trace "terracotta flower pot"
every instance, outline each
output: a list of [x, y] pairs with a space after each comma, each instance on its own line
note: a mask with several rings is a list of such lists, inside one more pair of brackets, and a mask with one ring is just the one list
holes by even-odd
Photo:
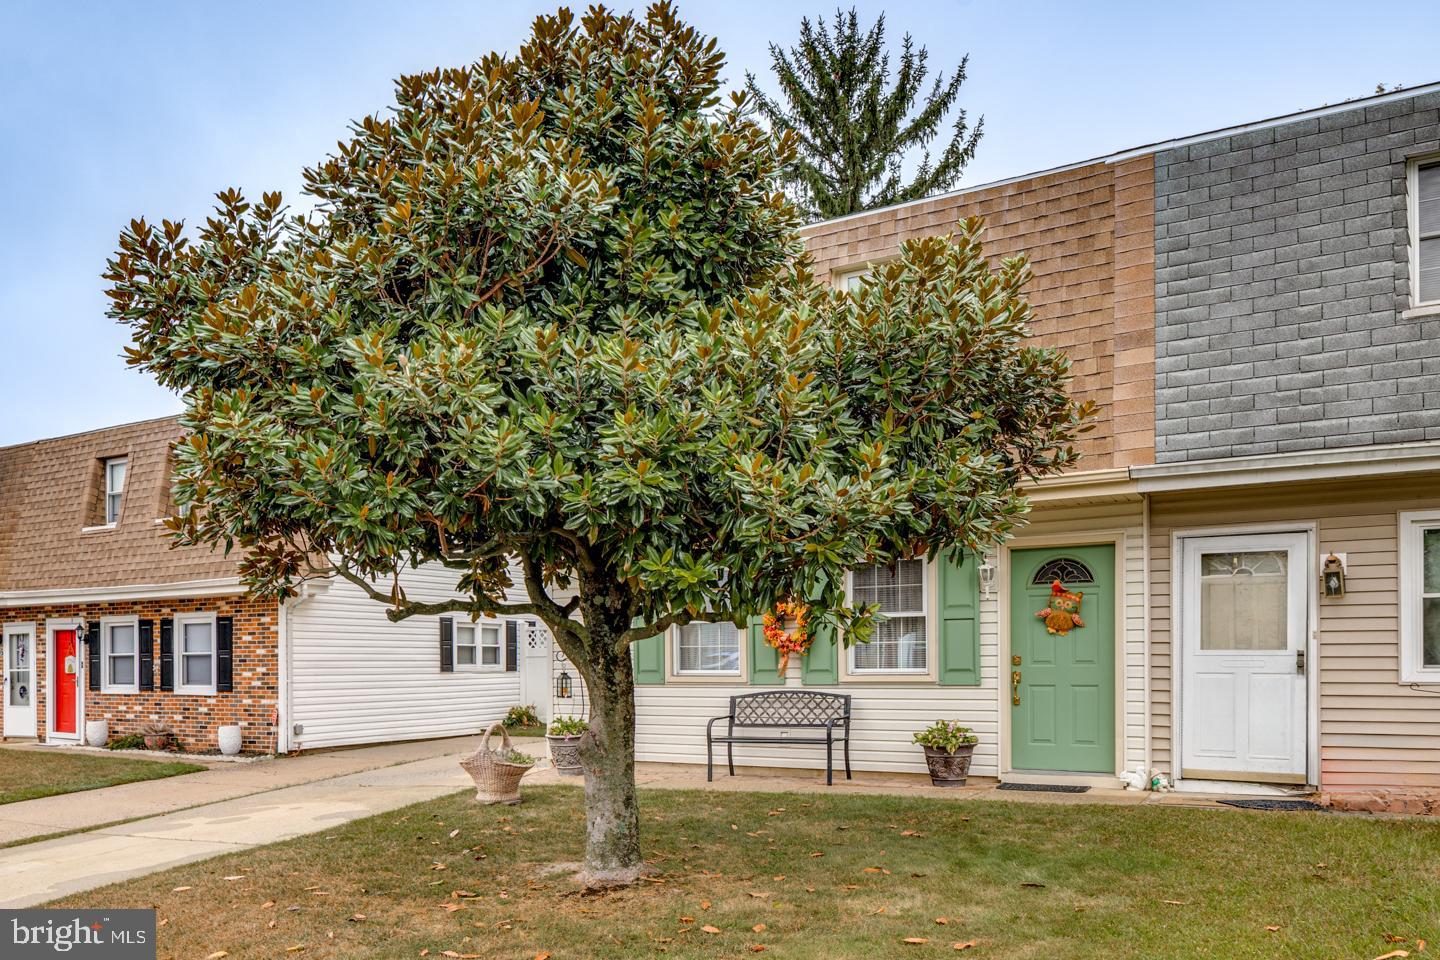
[[965, 744], [950, 752], [927, 746], [925, 750], [926, 760], [933, 785], [941, 787], [957, 787], [965, 785], [975, 748], [975, 744]]
[[558, 736], [554, 735], [547, 735], [550, 757], [557, 773], [564, 775], [581, 775], [583, 771], [579, 755], [581, 735]]

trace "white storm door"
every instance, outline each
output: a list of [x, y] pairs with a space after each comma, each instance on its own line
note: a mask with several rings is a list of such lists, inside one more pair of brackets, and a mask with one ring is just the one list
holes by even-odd
[[0, 638], [3, 658], [4, 685], [3, 694], [3, 728], [5, 737], [33, 737], [37, 735], [37, 699], [35, 695], [36, 680], [35, 669], [35, 631], [33, 625], [6, 625]]
[[549, 690], [551, 671], [551, 652], [550, 635], [543, 625], [532, 621], [519, 621], [519, 630], [521, 697], [522, 704], [533, 705], [542, 723], [549, 724], [551, 701]]
[[1300, 784], [1307, 783], [1307, 645], [1309, 610], [1309, 537], [1305, 532], [1183, 539], [1181, 618], [1181, 777]]

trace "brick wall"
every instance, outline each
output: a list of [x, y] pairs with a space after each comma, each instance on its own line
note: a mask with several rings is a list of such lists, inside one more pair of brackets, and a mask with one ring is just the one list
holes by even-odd
[[1440, 439], [1440, 316], [1403, 316], [1409, 305], [1406, 160], [1440, 149], [1440, 95], [1434, 93], [1208, 140], [1155, 155], [1156, 201], [1155, 224], [1157, 461], [1166, 462], [1384, 443]]
[[1094, 401], [1100, 409], [1096, 429], [1080, 440], [1081, 471], [1153, 462], [1154, 436], [1153, 296], [1153, 164], [1149, 156], [1115, 164], [1097, 163], [811, 225], [801, 232], [821, 278], [896, 257], [900, 243], [908, 239], [949, 233], [960, 219], [977, 215], [987, 218], [986, 250], [993, 260], [1026, 253], [1035, 276], [1027, 291], [1035, 313], [1031, 334], [1038, 343], [1063, 349], [1072, 360], [1072, 395]]
[[[83, 619], [95, 623], [106, 617], [132, 616], [156, 621], [153, 649], [156, 690], [133, 693], [109, 693], [82, 688], [85, 720], [108, 719], [111, 737], [136, 732], [143, 724], [154, 721], [169, 724], [175, 731], [184, 751], [216, 751], [218, 726], [240, 724], [245, 752], [267, 753], [277, 749], [275, 714], [278, 703], [278, 603], [239, 596], [72, 604], [6, 608], [0, 618], [7, 622], [34, 622], [36, 629], [35, 688], [39, 734], [43, 740], [46, 728], [47, 698], [46, 621]], [[159, 690], [160, 658], [159, 620], [181, 613], [200, 612], [233, 617], [233, 691], [208, 695], [193, 695]]]

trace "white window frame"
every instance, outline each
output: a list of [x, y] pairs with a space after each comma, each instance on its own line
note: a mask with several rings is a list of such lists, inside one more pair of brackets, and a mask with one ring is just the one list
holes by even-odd
[[[101, 642], [101, 691], [105, 693], [126, 694], [139, 692], [140, 662], [140, 637], [138, 616], [102, 617], [100, 626]], [[116, 684], [111, 681], [112, 651], [112, 630], [116, 627], [128, 627], [132, 629], [134, 638], [134, 650], [129, 656], [133, 661], [132, 684]]]
[[734, 633], [737, 646], [737, 667], [732, 670], [680, 670], [680, 645], [682, 628], [678, 626], [670, 627], [668, 648], [671, 666], [670, 676], [679, 679], [710, 679], [733, 680], [745, 677], [746, 631], [735, 627], [733, 623], [694, 620], [691, 625], [712, 623], [727, 625]]
[[1423, 553], [1423, 531], [1440, 529], [1440, 510], [1400, 512], [1399, 515], [1400, 658], [1399, 684], [1440, 684], [1440, 666], [1425, 667], [1423, 660]]
[[[458, 672], [503, 672], [505, 667], [504, 658], [504, 627], [502, 622], [497, 620], [480, 620], [478, 621], [457, 621], [454, 626], [454, 669]], [[475, 654], [475, 664], [461, 663], [459, 650], [462, 646], [474, 648]], [[486, 649], [494, 649], [496, 653], [496, 663], [487, 665], [483, 660]], [[493, 630], [495, 634], [495, 644], [484, 642], [486, 630]], [[462, 631], [469, 631], [470, 638], [468, 642], [462, 642]]]
[[[104, 527], [113, 527], [117, 525], [123, 511], [125, 489], [128, 483], [128, 457], [123, 456], [103, 459], [105, 493], [104, 508]], [[116, 466], [123, 468], [124, 474], [118, 490], [113, 488], [113, 471]], [[116, 498], [113, 517], [111, 513], [111, 498]]]
[[[174, 677], [174, 693], [188, 695], [211, 696], [217, 693], [218, 653], [217, 615], [213, 612], [177, 613], [173, 618], [172, 650]], [[185, 661], [184, 628], [186, 624], [207, 623], [211, 628], [210, 673], [211, 683], [207, 686], [185, 684]]]
[[1440, 154], [1430, 154], [1409, 159], [1407, 166], [1407, 231], [1409, 238], [1409, 270], [1411, 278], [1411, 309], [1435, 307], [1440, 307], [1440, 293], [1428, 300], [1422, 300], [1419, 271], [1421, 238], [1419, 231], [1419, 173], [1422, 167], [1440, 166]]
[[[921, 563], [922, 597], [922, 609], [918, 611], [898, 611], [888, 615], [904, 617], [922, 616], [925, 626], [925, 647], [926, 665], [924, 669], [910, 668], [882, 669], [856, 667], [856, 654], [859, 644], [849, 644], [845, 659], [845, 677], [857, 679], [892, 678], [900, 679], [927, 680], [935, 678], [936, 652], [936, 627], [933, 611], [934, 582], [934, 568], [928, 557], [915, 558]], [[845, 582], [847, 604], [855, 604], [853, 571], [847, 571]]]

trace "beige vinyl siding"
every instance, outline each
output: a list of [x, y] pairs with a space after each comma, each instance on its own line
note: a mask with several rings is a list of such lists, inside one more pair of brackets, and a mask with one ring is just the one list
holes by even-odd
[[1155, 495], [1151, 509], [1151, 721], [1155, 764], [1168, 772], [1172, 769], [1172, 684], [1171, 553], [1173, 532], [1241, 525], [1316, 524], [1319, 556], [1332, 551], [1347, 554], [1345, 597], [1318, 600], [1321, 788], [1331, 791], [1440, 786], [1440, 697], [1399, 684], [1398, 589], [1398, 512], [1440, 507], [1440, 478], [1430, 477], [1280, 485], [1264, 488], [1227, 489], [1207, 493]]
[[[805, 687], [852, 695], [852, 767], [858, 771], [925, 773], [922, 751], [911, 740], [913, 733], [939, 718], [960, 720], [975, 729], [980, 738], [971, 772], [978, 776], [1001, 775], [1001, 709], [1008, 709], [1008, 685], [1001, 689], [999, 606], [1008, 596], [1002, 576], [994, 597], [980, 599], [981, 684], [976, 687], [941, 686], [934, 683], [842, 683], [827, 687]], [[1116, 564], [1123, 591], [1124, 667], [1124, 767], [1131, 768], [1145, 762], [1145, 696], [1144, 557], [1141, 503], [1131, 502], [1036, 507], [1021, 537], [1051, 541], [1094, 542], [1096, 531], [1124, 533], [1123, 553]], [[637, 687], [637, 760], [654, 762], [705, 763], [705, 721], [728, 713], [728, 697], [766, 689], [741, 683], [708, 684], [690, 683]], [[824, 746], [737, 746], [737, 766], [808, 769], [824, 768]], [[799, 686], [798, 664], [792, 666], [791, 685]], [[723, 749], [717, 749], [717, 763], [724, 763]], [[563, 700], [555, 708], [563, 712]]]

